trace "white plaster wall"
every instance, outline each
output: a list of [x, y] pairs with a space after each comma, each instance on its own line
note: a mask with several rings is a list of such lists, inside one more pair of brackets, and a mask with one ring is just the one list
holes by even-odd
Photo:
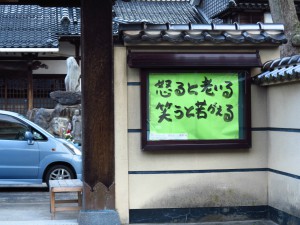
[[[268, 86], [268, 112], [269, 116], [268, 122], [268, 126], [272, 128], [289, 128], [300, 129], [300, 122], [299, 118], [300, 108], [300, 104], [299, 100], [300, 96], [300, 83], [291, 83], [274, 86]], [[269, 131], [269, 167], [271, 168], [298, 175], [300, 175], [299, 161], [300, 161], [299, 149], [300, 143], [300, 132], [275, 131]]]
[[253, 137], [252, 140], [252, 148], [239, 150], [238, 149], [232, 150], [219, 149], [215, 150], [183, 151], [174, 151], [146, 152], [141, 150], [141, 134], [137, 133], [129, 133], [128, 137], [129, 163], [129, 171], [149, 171], [172, 170], [202, 170], [225, 169], [257, 168], [267, 168], [267, 152], [266, 145], [267, 137], [266, 132], [256, 131], [258, 132], [252, 132]]
[[297, 175], [300, 175], [300, 137], [300, 132], [275, 132], [269, 131], [269, 168], [289, 173]]
[[[141, 150], [141, 133], [135, 132], [128, 134], [129, 168], [129, 172], [140, 171], [169, 171], [169, 174], [129, 174], [129, 209], [158, 208], [211, 207], [216, 206], [230, 206], [267, 205], [267, 172], [224, 173], [172, 174], [172, 171], [179, 170], [194, 170], [239, 169], [266, 168], [268, 160], [267, 147], [268, 136], [266, 131], [254, 131], [252, 134], [252, 148], [248, 149], [228, 149], [189, 151], [170, 151], [146, 152]], [[267, 90], [252, 84], [252, 127], [267, 127]], [[128, 85], [128, 129], [140, 129], [141, 125], [140, 86]], [[128, 68], [128, 82], [140, 82], [139, 73], [138, 69]], [[263, 58], [266, 59], [267, 54], [263, 54]]]
[[268, 102], [269, 124], [270, 127], [289, 128], [300, 128], [300, 100], [299, 102], [300, 94], [300, 82], [295, 82], [293, 83], [289, 83], [271, 86], [268, 87]]
[[[42, 63], [47, 65], [48, 67], [48, 69], [40, 68], [37, 70], [33, 70], [33, 74], [65, 74], [67, 73], [67, 69], [66, 60], [38, 60]], [[41, 53], [39, 53], [39, 56], [42, 57], [68, 57], [72, 56], [75, 57], [75, 46], [67, 42], [62, 42], [60, 43], [59, 52], [55, 53], [48, 53], [44, 55]]]
[[130, 175], [130, 194], [130, 209], [137, 209], [162, 208], [184, 208], [207, 207], [241, 206], [267, 205], [267, 183], [265, 182], [267, 179], [267, 172], [256, 172], [240, 173], [236, 173], [217, 173], [195, 174], [166, 174], [144, 175]]
[[[118, 66], [115, 65], [115, 81], [119, 83], [115, 85], [115, 100], [116, 113], [123, 113], [124, 115], [116, 117], [116, 158], [116, 205], [122, 222], [128, 220], [128, 209], [162, 208], [207, 207], [218, 206], [244, 206], [267, 205], [268, 201], [267, 172], [250, 172], [198, 173], [175, 174], [171, 171], [180, 170], [188, 170], [243, 169], [267, 168], [268, 164], [268, 131], [252, 131], [252, 149], [228, 149], [189, 151], [170, 151], [146, 152], [141, 150], [141, 132], [124, 132], [128, 129], [141, 129], [140, 104], [140, 86], [135, 84], [140, 81], [139, 69], [125, 68], [122, 60], [125, 60], [126, 52], [120, 47], [122, 54], [115, 53], [115, 61]], [[252, 84], [252, 128], [268, 127], [267, 100], [267, 89]], [[274, 56], [275, 49], [265, 49], [260, 52], [263, 63]], [[135, 171], [170, 171], [166, 174], [127, 174]], [[253, 74], [257, 74], [261, 70], [255, 69], [251, 70]], [[127, 114], [127, 123], [121, 122]], [[127, 140], [121, 141], [126, 136]], [[179, 51], [188, 51], [183, 49]]]
[[122, 224], [127, 224], [129, 220], [129, 197], [128, 190], [129, 192], [128, 163], [128, 140], [127, 135], [128, 131], [127, 118], [127, 78], [126, 67], [127, 69], [126, 60], [126, 49], [121, 47], [114, 47], [114, 58], [115, 62], [120, 62], [114, 64], [114, 90], [115, 99], [114, 103], [115, 113], [114, 117], [115, 117], [115, 176], [116, 188], [115, 192], [116, 198], [116, 210], [118, 211]]
[[[244, 206], [267, 205], [267, 176], [266, 172], [240, 172], [235, 173], [216, 173], [194, 174], [130, 174], [129, 185], [130, 209], [157, 208], [211, 207], [226, 206]], [[265, 168], [267, 160], [266, 141], [266, 132], [253, 132], [253, 147], [249, 151], [245, 150], [216, 150], [176, 152], [169, 152], [169, 151], [157, 153], [149, 152], [144, 152], [140, 150], [140, 134], [129, 134], [129, 171], [153, 171], [160, 170], [164, 171], [181, 170], [203, 170], [226, 169], [255, 168]]]
[[269, 205], [277, 209], [281, 210], [297, 217], [300, 217], [300, 180], [274, 173], [269, 172], [269, 180], [268, 184], [269, 188], [268, 192], [269, 196]]
[[[300, 83], [285, 83], [285, 84], [270, 86], [268, 88], [268, 126], [272, 128], [288, 128], [300, 129], [300, 122], [299, 118], [300, 108], [300, 104], [299, 100], [300, 96]], [[300, 176], [300, 169], [299, 165], [300, 159], [300, 132], [289, 131], [269, 131], [268, 137], [269, 147], [269, 151], [268, 162], [269, 168], [292, 175]], [[273, 207], [295, 216], [300, 217], [300, 180], [295, 178], [272, 172], [269, 172], [268, 186], [269, 200], [269, 205]]]
[[51, 74], [67, 74], [67, 69], [66, 60], [39, 60], [42, 64], [46, 64], [48, 67], [48, 69], [42, 68], [36, 69], [38, 70], [33, 70], [33, 74], [46, 74], [44, 75]]

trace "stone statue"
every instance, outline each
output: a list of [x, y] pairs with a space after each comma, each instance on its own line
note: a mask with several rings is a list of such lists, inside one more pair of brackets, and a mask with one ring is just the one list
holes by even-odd
[[60, 137], [63, 137], [63, 134], [64, 132], [67, 128], [69, 120], [67, 118], [59, 117], [55, 117], [51, 120], [50, 125], [50, 126], [48, 130], [51, 133]]
[[79, 115], [79, 111], [80, 110], [76, 109], [72, 118], [72, 129], [71, 134], [73, 137], [74, 143], [78, 143], [81, 144], [82, 125], [81, 124], [81, 116]]
[[67, 74], [65, 78], [65, 83], [66, 91], [76, 92], [80, 92], [81, 90], [81, 81], [80, 74], [81, 74], [79, 66], [76, 61], [74, 57], [70, 57], [68, 58], [67, 59]]

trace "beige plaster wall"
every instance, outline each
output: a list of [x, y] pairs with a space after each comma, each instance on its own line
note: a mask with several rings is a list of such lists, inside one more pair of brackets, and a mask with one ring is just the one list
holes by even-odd
[[128, 136], [129, 164], [129, 171], [150, 171], [173, 170], [202, 170], [225, 169], [259, 168], [267, 168], [267, 145], [266, 147], [267, 137], [266, 132], [262, 132], [252, 132], [252, 148], [248, 149], [232, 150], [221, 149], [215, 150], [187, 151], [172, 151], [150, 152], [145, 152], [141, 150], [141, 134], [131, 133]]
[[275, 208], [297, 217], [300, 218], [300, 184], [299, 179], [297, 179], [289, 177], [274, 173], [269, 173], [268, 185], [269, 205]]
[[127, 120], [128, 116], [127, 109], [128, 94], [127, 87], [127, 76], [126, 53], [126, 49], [121, 47], [114, 47], [114, 54], [115, 62], [119, 62], [114, 64], [114, 95], [115, 127], [115, 175], [116, 189], [115, 193], [116, 197], [116, 209], [119, 213], [122, 224], [128, 223], [129, 219], [129, 191], [128, 162], [128, 124]]
[[300, 122], [299, 118], [300, 108], [300, 104], [299, 100], [300, 96], [300, 85], [299, 81], [294, 83], [287, 83], [279, 85], [270, 86], [267, 88], [268, 92], [268, 128], [283, 128], [278, 131], [269, 131], [268, 137], [269, 147], [268, 152], [269, 150], [268, 162], [269, 168], [281, 172], [277, 173], [269, 172], [269, 182], [268, 186], [269, 198], [269, 205], [276, 208], [284, 211], [292, 215], [300, 217], [300, 180], [294, 177], [290, 177], [279, 173], [288, 173], [293, 176], [300, 176], [300, 169], [299, 165], [300, 159], [299, 149], [300, 143], [300, 133], [292, 129], [300, 129]]
[[300, 128], [300, 121], [299, 117], [300, 107], [299, 99], [300, 95], [300, 82], [294, 82], [288, 83], [278, 85], [268, 86], [268, 106], [269, 122], [269, 126], [273, 127], [290, 128]]
[[[126, 60], [126, 51], [124, 47], [115, 48], [115, 62], [119, 62], [115, 66], [115, 80], [119, 82], [115, 87], [116, 115], [121, 112], [125, 115], [116, 117], [116, 124], [118, 124], [116, 143], [116, 204], [122, 222], [128, 222], [128, 209], [204, 207], [223, 206], [244, 206], [267, 205], [268, 201], [267, 171], [251, 171], [251, 169], [268, 168], [268, 131], [252, 131], [252, 147], [248, 149], [227, 149], [192, 151], [172, 151], [146, 152], [141, 150], [141, 132], [127, 132], [131, 129], [141, 129], [140, 112], [140, 85], [127, 85], [127, 82], [140, 82], [139, 69], [133, 69], [128, 67], [122, 62]], [[268, 123], [267, 106], [267, 89], [252, 84], [252, 128], [266, 127]], [[263, 62], [275, 55], [276, 50], [267, 49], [259, 51]], [[212, 172], [216, 169], [220, 170], [229, 169], [250, 169], [245, 172]], [[208, 173], [171, 173], [178, 170], [195, 171], [212, 171]], [[137, 171], [142, 172], [169, 171], [163, 174], [133, 174]], [[259, 73], [260, 69], [252, 69], [252, 75]], [[191, 49], [180, 49], [180, 51], [187, 51]], [[126, 125], [123, 120], [127, 115]], [[121, 140], [117, 138], [126, 138], [126, 140]], [[127, 188], [128, 192], [121, 190]]]
[[129, 179], [130, 183], [129, 189], [130, 201], [130, 208], [133, 209], [170, 208], [186, 208], [209, 207], [238, 206], [245, 206], [266, 205], [267, 201], [267, 172], [251, 172], [247, 173], [215, 173], [193, 174], [162, 174], [140, 175], [130, 175]]

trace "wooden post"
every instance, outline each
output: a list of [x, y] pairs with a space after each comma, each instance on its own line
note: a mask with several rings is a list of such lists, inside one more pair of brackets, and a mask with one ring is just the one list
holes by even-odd
[[28, 82], [28, 96], [27, 98], [28, 102], [27, 104], [28, 110], [32, 110], [33, 108], [33, 76], [31, 68], [29, 70], [28, 68], [27, 74], [28, 74], [27, 76], [28, 80], [27, 78]]
[[111, 0], [85, 0], [80, 2], [82, 3], [82, 84], [83, 136], [83, 182], [84, 186], [83, 191], [83, 210], [91, 210], [114, 209], [115, 196], [114, 185], [114, 114], [113, 102], [114, 100], [113, 91], [113, 55], [112, 32], [112, 4]]

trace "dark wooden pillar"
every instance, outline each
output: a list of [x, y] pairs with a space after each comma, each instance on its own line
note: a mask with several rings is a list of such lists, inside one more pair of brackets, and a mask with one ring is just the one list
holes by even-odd
[[27, 98], [28, 102], [27, 105], [28, 103], [27, 107], [28, 105], [28, 110], [32, 110], [33, 108], [33, 76], [31, 68], [30, 69], [29, 68], [27, 72], [28, 88], [28, 96]]
[[83, 210], [114, 209], [115, 196], [114, 185], [114, 123], [113, 92], [113, 55], [112, 32], [112, 4], [111, 0], [85, 0], [81, 2], [82, 10], [82, 88], [83, 132], [83, 180], [84, 184], [83, 203]]

